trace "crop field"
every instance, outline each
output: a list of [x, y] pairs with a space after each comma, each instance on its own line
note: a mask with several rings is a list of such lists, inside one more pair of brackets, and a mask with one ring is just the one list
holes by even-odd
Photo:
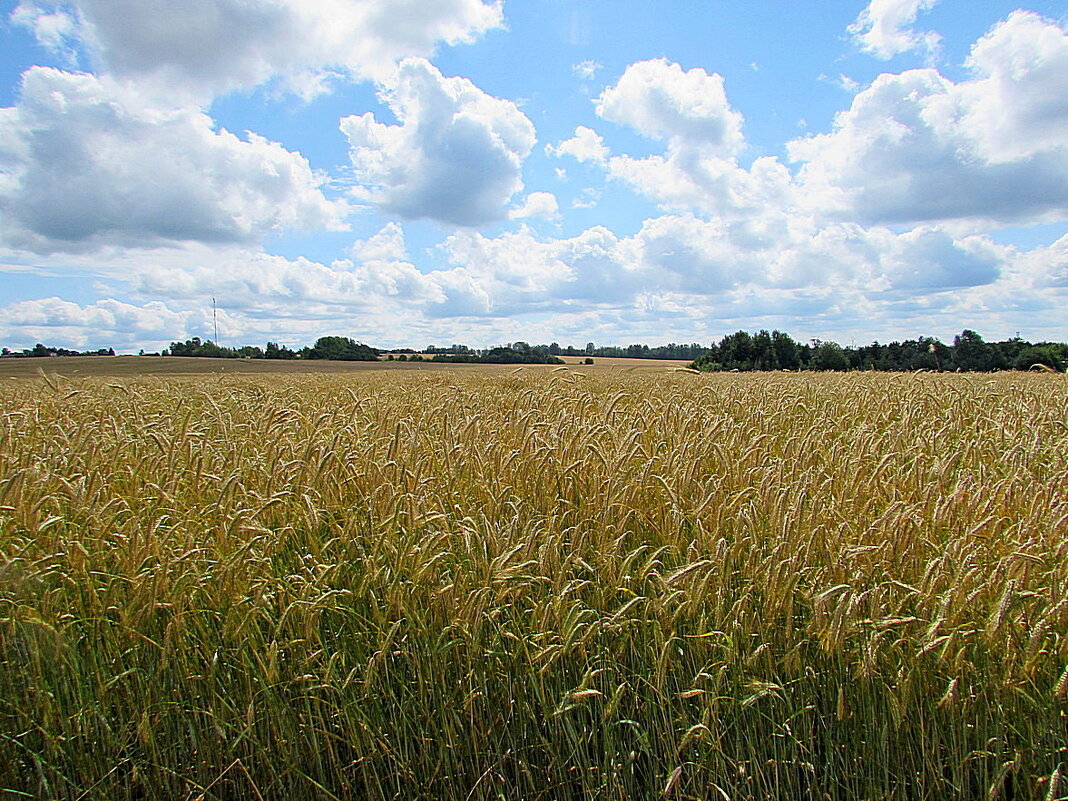
[[[516, 370], [516, 364], [444, 364], [431, 362], [432, 355], [424, 355], [426, 361], [386, 362], [307, 360], [277, 360], [189, 357], [121, 356], [112, 357], [86, 356], [39, 358], [0, 358], [0, 380], [11, 378], [34, 378], [43, 373], [57, 373], [72, 377], [105, 376], [117, 377], [164, 376], [183, 376], [222, 373], [233, 374], [295, 374], [348, 373], [369, 371], [411, 371], [440, 370], [498, 372]], [[584, 365], [582, 357], [564, 356], [565, 363], [587, 372], [601, 372], [605, 370], [625, 371], [658, 372], [687, 365], [686, 361], [601, 357], [596, 358], [593, 365]], [[526, 370], [553, 370], [553, 365], [526, 365]]]
[[725, 374], [569, 369], [367, 370], [329, 374], [28, 377], [0, 382], [0, 799], [557, 799], [776, 799], [919, 801], [1068, 798], [1068, 382], [1063, 375]]

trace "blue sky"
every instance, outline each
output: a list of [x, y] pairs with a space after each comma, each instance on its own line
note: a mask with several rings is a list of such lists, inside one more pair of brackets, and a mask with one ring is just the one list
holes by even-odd
[[7, 0], [0, 10], [0, 344], [155, 350], [176, 339], [212, 336], [211, 298], [216, 298], [223, 344], [307, 344], [323, 334], [347, 335], [381, 347], [454, 343], [488, 346], [517, 339], [578, 345], [714, 341], [732, 330], [770, 328], [846, 343], [930, 335], [948, 339], [967, 326], [990, 338], [1068, 339], [1068, 25], [1064, 3], [979, 0], [768, 1], [448, 0]]

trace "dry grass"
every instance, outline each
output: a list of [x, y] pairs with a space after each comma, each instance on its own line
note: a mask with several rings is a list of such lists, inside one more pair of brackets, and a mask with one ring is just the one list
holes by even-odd
[[1037, 799], [1061, 797], [1068, 760], [1068, 536], [1068, 384], [1062, 376], [753, 375], [447, 370], [328, 375], [26, 380], [0, 387], [0, 796], [76, 799], [417, 798]]

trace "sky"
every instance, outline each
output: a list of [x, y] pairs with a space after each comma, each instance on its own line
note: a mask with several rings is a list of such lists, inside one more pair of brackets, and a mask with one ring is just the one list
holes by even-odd
[[197, 336], [233, 346], [271, 341], [298, 347], [334, 334], [386, 348], [462, 343], [481, 348], [509, 342], [615, 345], [713, 342], [735, 330], [773, 329], [848, 345], [977, 331], [987, 339], [1068, 340], [1068, 5], [1048, 0], [870, 0], [197, 0], [0, 0], [0, 343], [16, 351], [36, 344], [136, 352]]

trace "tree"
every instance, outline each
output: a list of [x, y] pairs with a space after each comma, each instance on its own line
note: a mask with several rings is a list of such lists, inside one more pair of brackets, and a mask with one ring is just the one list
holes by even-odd
[[753, 363], [754, 349], [752, 336], [747, 332], [740, 330], [722, 339], [719, 345], [720, 360], [724, 369], [746, 371], [754, 369]]
[[771, 334], [766, 330], [761, 330], [752, 339], [753, 367], [758, 370], [767, 371], [778, 369], [779, 365], [776, 352], [773, 345]]
[[294, 359], [298, 358], [297, 353], [285, 346], [280, 346], [274, 342], [267, 342], [263, 357], [266, 359]]
[[1060, 372], [1064, 372], [1064, 366], [1058, 354], [1055, 346], [1046, 344], [1026, 347], [1019, 352], [1013, 363], [1013, 367], [1018, 370], [1028, 370], [1035, 365], [1041, 365]]
[[798, 345], [788, 334], [776, 330], [771, 333], [772, 348], [779, 368], [786, 370], [797, 370], [800, 366], [800, 357]]
[[849, 369], [849, 361], [841, 346], [834, 342], [824, 342], [813, 340], [813, 352], [811, 360], [811, 367], [816, 370], [844, 371]]
[[349, 361], [377, 361], [378, 357], [376, 352], [368, 346], [346, 337], [334, 336], [325, 336], [319, 338], [312, 348], [306, 348], [301, 351], [301, 355], [307, 359], [319, 359]]
[[995, 369], [998, 365], [994, 352], [978, 333], [966, 328], [962, 333], [954, 338], [954, 346], [953, 359], [957, 368], [966, 371], [986, 371]]

